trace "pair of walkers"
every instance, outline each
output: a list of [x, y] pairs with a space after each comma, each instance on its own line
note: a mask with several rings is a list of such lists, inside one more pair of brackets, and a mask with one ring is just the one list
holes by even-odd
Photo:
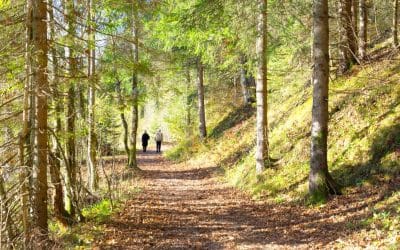
[[[156, 146], [156, 152], [161, 152], [161, 146], [163, 139], [163, 135], [161, 131], [162, 130], [158, 130], [155, 136]], [[147, 150], [148, 142], [150, 139], [150, 137], [146, 130], [145, 130], [142, 136], [142, 140], [143, 152], [146, 152]]]

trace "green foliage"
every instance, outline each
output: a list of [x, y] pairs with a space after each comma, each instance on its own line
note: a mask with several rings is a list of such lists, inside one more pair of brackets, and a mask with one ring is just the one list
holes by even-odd
[[89, 207], [84, 208], [82, 211], [83, 216], [87, 219], [97, 221], [95, 222], [100, 223], [104, 221], [110, 217], [110, 215], [115, 211], [113, 211], [111, 202], [107, 199], [105, 199]]

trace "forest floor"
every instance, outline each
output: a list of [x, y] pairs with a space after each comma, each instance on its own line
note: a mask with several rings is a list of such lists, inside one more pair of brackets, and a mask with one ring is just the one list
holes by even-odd
[[364, 247], [370, 245], [372, 241], [379, 242], [379, 236], [370, 239], [370, 233], [363, 236], [362, 220], [371, 216], [370, 207], [381, 199], [388, 191], [386, 187], [366, 189], [356, 189], [352, 192], [331, 200], [327, 204], [315, 207], [308, 207], [303, 204], [271, 203], [263, 201], [255, 201], [245, 194], [221, 182], [220, 171], [217, 167], [203, 166], [190, 166], [183, 163], [174, 163], [167, 160], [161, 155], [153, 151], [139, 155], [139, 165], [142, 170], [139, 184], [142, 190], [138, 195], [127, 201], [121, 210], [105, 222], [102, 236], [94, 244], [94, 249], [319, 249], [323, 248], [336, 249], [351, 249]]

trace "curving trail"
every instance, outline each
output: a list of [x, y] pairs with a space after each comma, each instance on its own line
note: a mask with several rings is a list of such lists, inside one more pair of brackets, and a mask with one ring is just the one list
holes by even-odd
[[336, 248], [348, 247], [355, 243], [348, 239], [354, 229], [348, 226], [349, 221], [357, 221], [367, 216], [366, 208], [368, 204], [366, 197], [359, 194], [348, 195], [332, 201], [324, 207], [319, 209], [312, 209], [296, 205], [279, 205], [252, 201], [248, 196], [220, 182], [217, 178], [217, 168], [189, 166], [182, 164], [173, 164], [154, 152], [139, 155], [139, 163], [142, 170], [141, 186], [143, 190], [138, 196], [127, 202], [123, 210], [106, 223], [104, 235], [96, 244], [96, 249], [305, 249]]

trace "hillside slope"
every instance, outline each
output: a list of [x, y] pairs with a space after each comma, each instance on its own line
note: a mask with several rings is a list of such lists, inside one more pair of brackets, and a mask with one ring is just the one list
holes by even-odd
[[[372, 63], [353, 67], [349, 75], [332, 81], [330, 87], [330, 103], [329, 166], [333, 176], [344, 188], [344, 195], [356, 195], [375, 201], [367, 204], [368, 216], [350, 225], [369, 230], [383, 230], [388, 241], [394, 240], [394, 244], [398, 244], [399, 220], [400, 183], [399, 179], [400, 163], [400, 81], [400, 56], [392, 51], [384, 49], [376, 52]], [[172, 158], [186, 159], [193, 163], [221, 166], [224, 171], [224, 177], [228, 182], [258, 198], [266, 199], [280, 203], [306, 201], [310, 149], [311, 97], [312, 86], [302, 83], [307, 82], [308, 74], [300, 71], [289, 76], [292, 83], [285, 86], [282, 82], [286, 81], [288, 76], [276, 76], [271, 80], [270, 108], [270, 143], [272, 158], [277, 159], [276, 163], [265, 171], [260, 182], [255, 179], [254, 148], [254, 110], [250, 107], [241, 107], [228, 113], [218, 121], [214, 121], [216, 125], [212, 130], [206, 143], [202, 144], [192, 140], [183, 143], [168, 154]], [[373, 193], [378, 196], [372, 199]], [[374, 190], [381, 191], [378, 195]]]

